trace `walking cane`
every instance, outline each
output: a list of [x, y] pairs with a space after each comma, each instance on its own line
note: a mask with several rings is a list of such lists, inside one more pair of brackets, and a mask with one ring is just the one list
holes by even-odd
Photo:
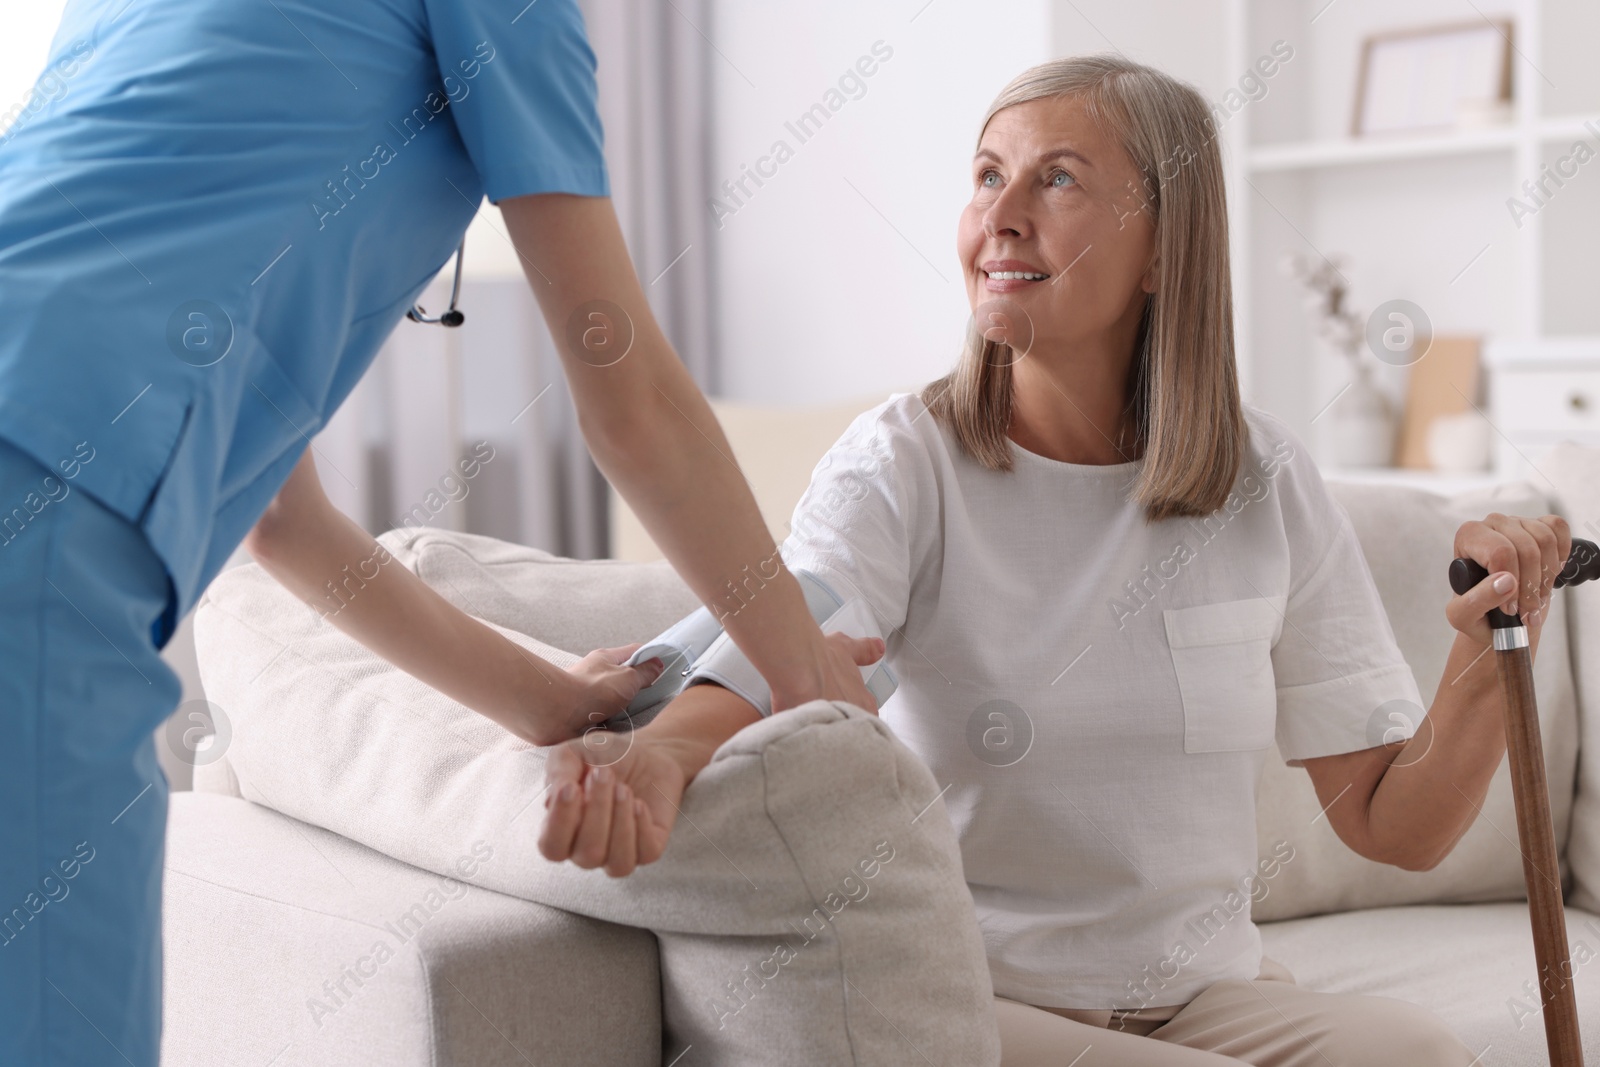
[[[1533, 934], [1541, 1000], [1551, 1067], [1583, 1067], [1583, 1058], [1565, 924], [1558, 863], [1533, 680], [1528, 631], [1518, 615], [1507, 615], [1496, 607], [1487, 613], [1504, 701], [1504, 715], [1513, 792]], [[1593, 541], [1574, 539], [1568, 560], [1553, 584], [1557, 588], [1600, 577], [1600, 550]], [[1457, 594], [1465, 593], [1487, 577], [1486, 569], [1471, 559], [1456, 558], [1449, 567], [1450, 584]]]

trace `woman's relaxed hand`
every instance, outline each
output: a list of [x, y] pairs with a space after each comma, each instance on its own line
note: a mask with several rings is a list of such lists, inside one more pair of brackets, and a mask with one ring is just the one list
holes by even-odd
[[693, 774], [674, 740], [656, 738], [644, 730], [624, 732], [594, 730], [551, 750], [546, 767], [546, 817], [538, 842], [541, 853], [553, 862], [568, 860], [585, 869], [603, 867], [612, 878], [628, 875], [639, 865], [654, 862], [663, 854], [687, 784]]
[[1509, 614], [1520, 614], [1531, 632], [1541, 626], [1548, 612], [1554, 580], [1563, 568], [1572, 547], [1568, 522], [1554, 513], [1535, 519], [1492, 513], [1483, 520], [1465, 522], [1458, 530], [1454, 541], [1455, 556], [1474, 559], [1489, 572], [1487, 578], [1466, 593], [1455, 596], [1446, 607], [1447, 618], [1457, 630], [1485, 646], [1492, 642], [1491, 630], [1484, 615], [1496, 606]]
[[625, 661], [642, 646], [638, 643], [625, 646], [597, 649], [582, 658], [568, 673], [577, 684], [578, 696], [567, 720], [568, 730], [561, 740], [581, 734], [623, 711], [640, 690], [652, 684], [660, 675], [664, 665], [658, 657], [635, 666], [627, 666]]
[[742, 698], [714, 683], [691, 686], [668, 704], [647, 726], [628, 732], [594, 729], [551, 750], [546, 766], [546, 819], [539, 838], [540, 853], [554, 862], [569, 860], [583, 868], [603, 867], [613, 878], [629, 874], [639, 865], [656, 861], [664, 852], [688, 783], [709, 763], [716, 749], [740, 730], [761, 720], [758, 712]]

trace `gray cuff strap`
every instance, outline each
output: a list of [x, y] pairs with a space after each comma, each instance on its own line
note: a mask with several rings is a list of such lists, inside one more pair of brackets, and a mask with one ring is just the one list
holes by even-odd
[[[702, 682], [714, 682], [734, 692], [757, 708], [764, 717], [772, 713], [770, 688], [755, 668], [724, 631], [692, 666], [683, 688]], [[854, 637], [881, 637], [873, 613], [853, 601], [849, 606], [825, 583], [810, 571], [795, 570], [812, 616], [825, 632], [840, 630]], [[880, 705], [897, 689], [897, 682], [884, 660], [864, 670], [866, 686]]]
[[764, 679], [725, 632], [701, 659], [695, 663], [683, 685], [684, 689], [703, 682], [714, 682], [735, 693], [757, 708], [763, 718], [771, 713], [770, 689]]
[[707, 607], [701, 607], [646, 643], [627, 660], [628, 665], [637, 665], [656, 658], [663, 660], [664, 669], [655, 682], [638, 692], [627, 708], [627, 713], [635, 718], [663, 703], [681, 691], [692, 664], [701, 658], [723, 633], [723, 629]]

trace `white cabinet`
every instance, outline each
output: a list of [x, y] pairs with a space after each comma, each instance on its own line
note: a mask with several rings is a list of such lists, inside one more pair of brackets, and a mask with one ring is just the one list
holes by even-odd
[[1542, 453], [1565, 439], [1600, 448], [1600, 336], [1589, 338], [1494, 341], [1488, 348], [1490, 418], [1496, 432], [1496, 472], [1504, 477], [1539, 480], [1538, 465]]

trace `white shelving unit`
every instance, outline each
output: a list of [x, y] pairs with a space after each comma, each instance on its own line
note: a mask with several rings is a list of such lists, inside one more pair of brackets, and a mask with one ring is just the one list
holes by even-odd
[[1516, 130], [1497, 128], [1443, 135], [1403, 137], [1395, 136], [1367, 139], [1345, 138], [1314, 142], [1294, 143], [1251, 148], [1248, 152], [1247, 165], [1249, 172], [1258, 173], [1409, 159], [1421, 159], [1509, 150], [1515, 146]]
[[[1600, 66], [1584, 53], [1600, 40], [1600, 5], [1593, 0], [1506, 0], [1491, 7], [1463, 0], [1227, 0], [1229, 70], [1242, 73], [1282, 39], [1295, 53], [1266, 83], [1267, 92], [1230, 117], [1222, 130], [1229, 185], [1233, 275], [1242, 380], [1247, 397], [1282, 415], [1322, 459], [1317, 417], [1350, 378], [1339, 357], [1315, 339], [1304, 295], [1278, 265], [1288, 252], [1347, 256], [1351, 304], [1364, 314], [1388, 299], [1410, 299], [1428, 312], [1436, 334], [1479, 334], [1485, 342], [1600, 334], [1600, 293], [1594, 251], [1600, 248]], [[1511, 17], [1513, 110], [1507, 126], [1353, 139], [1348, 133], [1363, 38], [1377, 31]], [[1522, 186], [1582, 140], [1597, 154], [1519, 225], [1508, 200], [1527, 197]], [[1330, 471], [1330, 476], [1415, 484], [1444, 491], [1492, 482], [1505, 471], [1453, 478], [1424, 471]], [[1406, 370], [1381, 366], [1380, 382], [1398, 402], [1403, 398]]]

